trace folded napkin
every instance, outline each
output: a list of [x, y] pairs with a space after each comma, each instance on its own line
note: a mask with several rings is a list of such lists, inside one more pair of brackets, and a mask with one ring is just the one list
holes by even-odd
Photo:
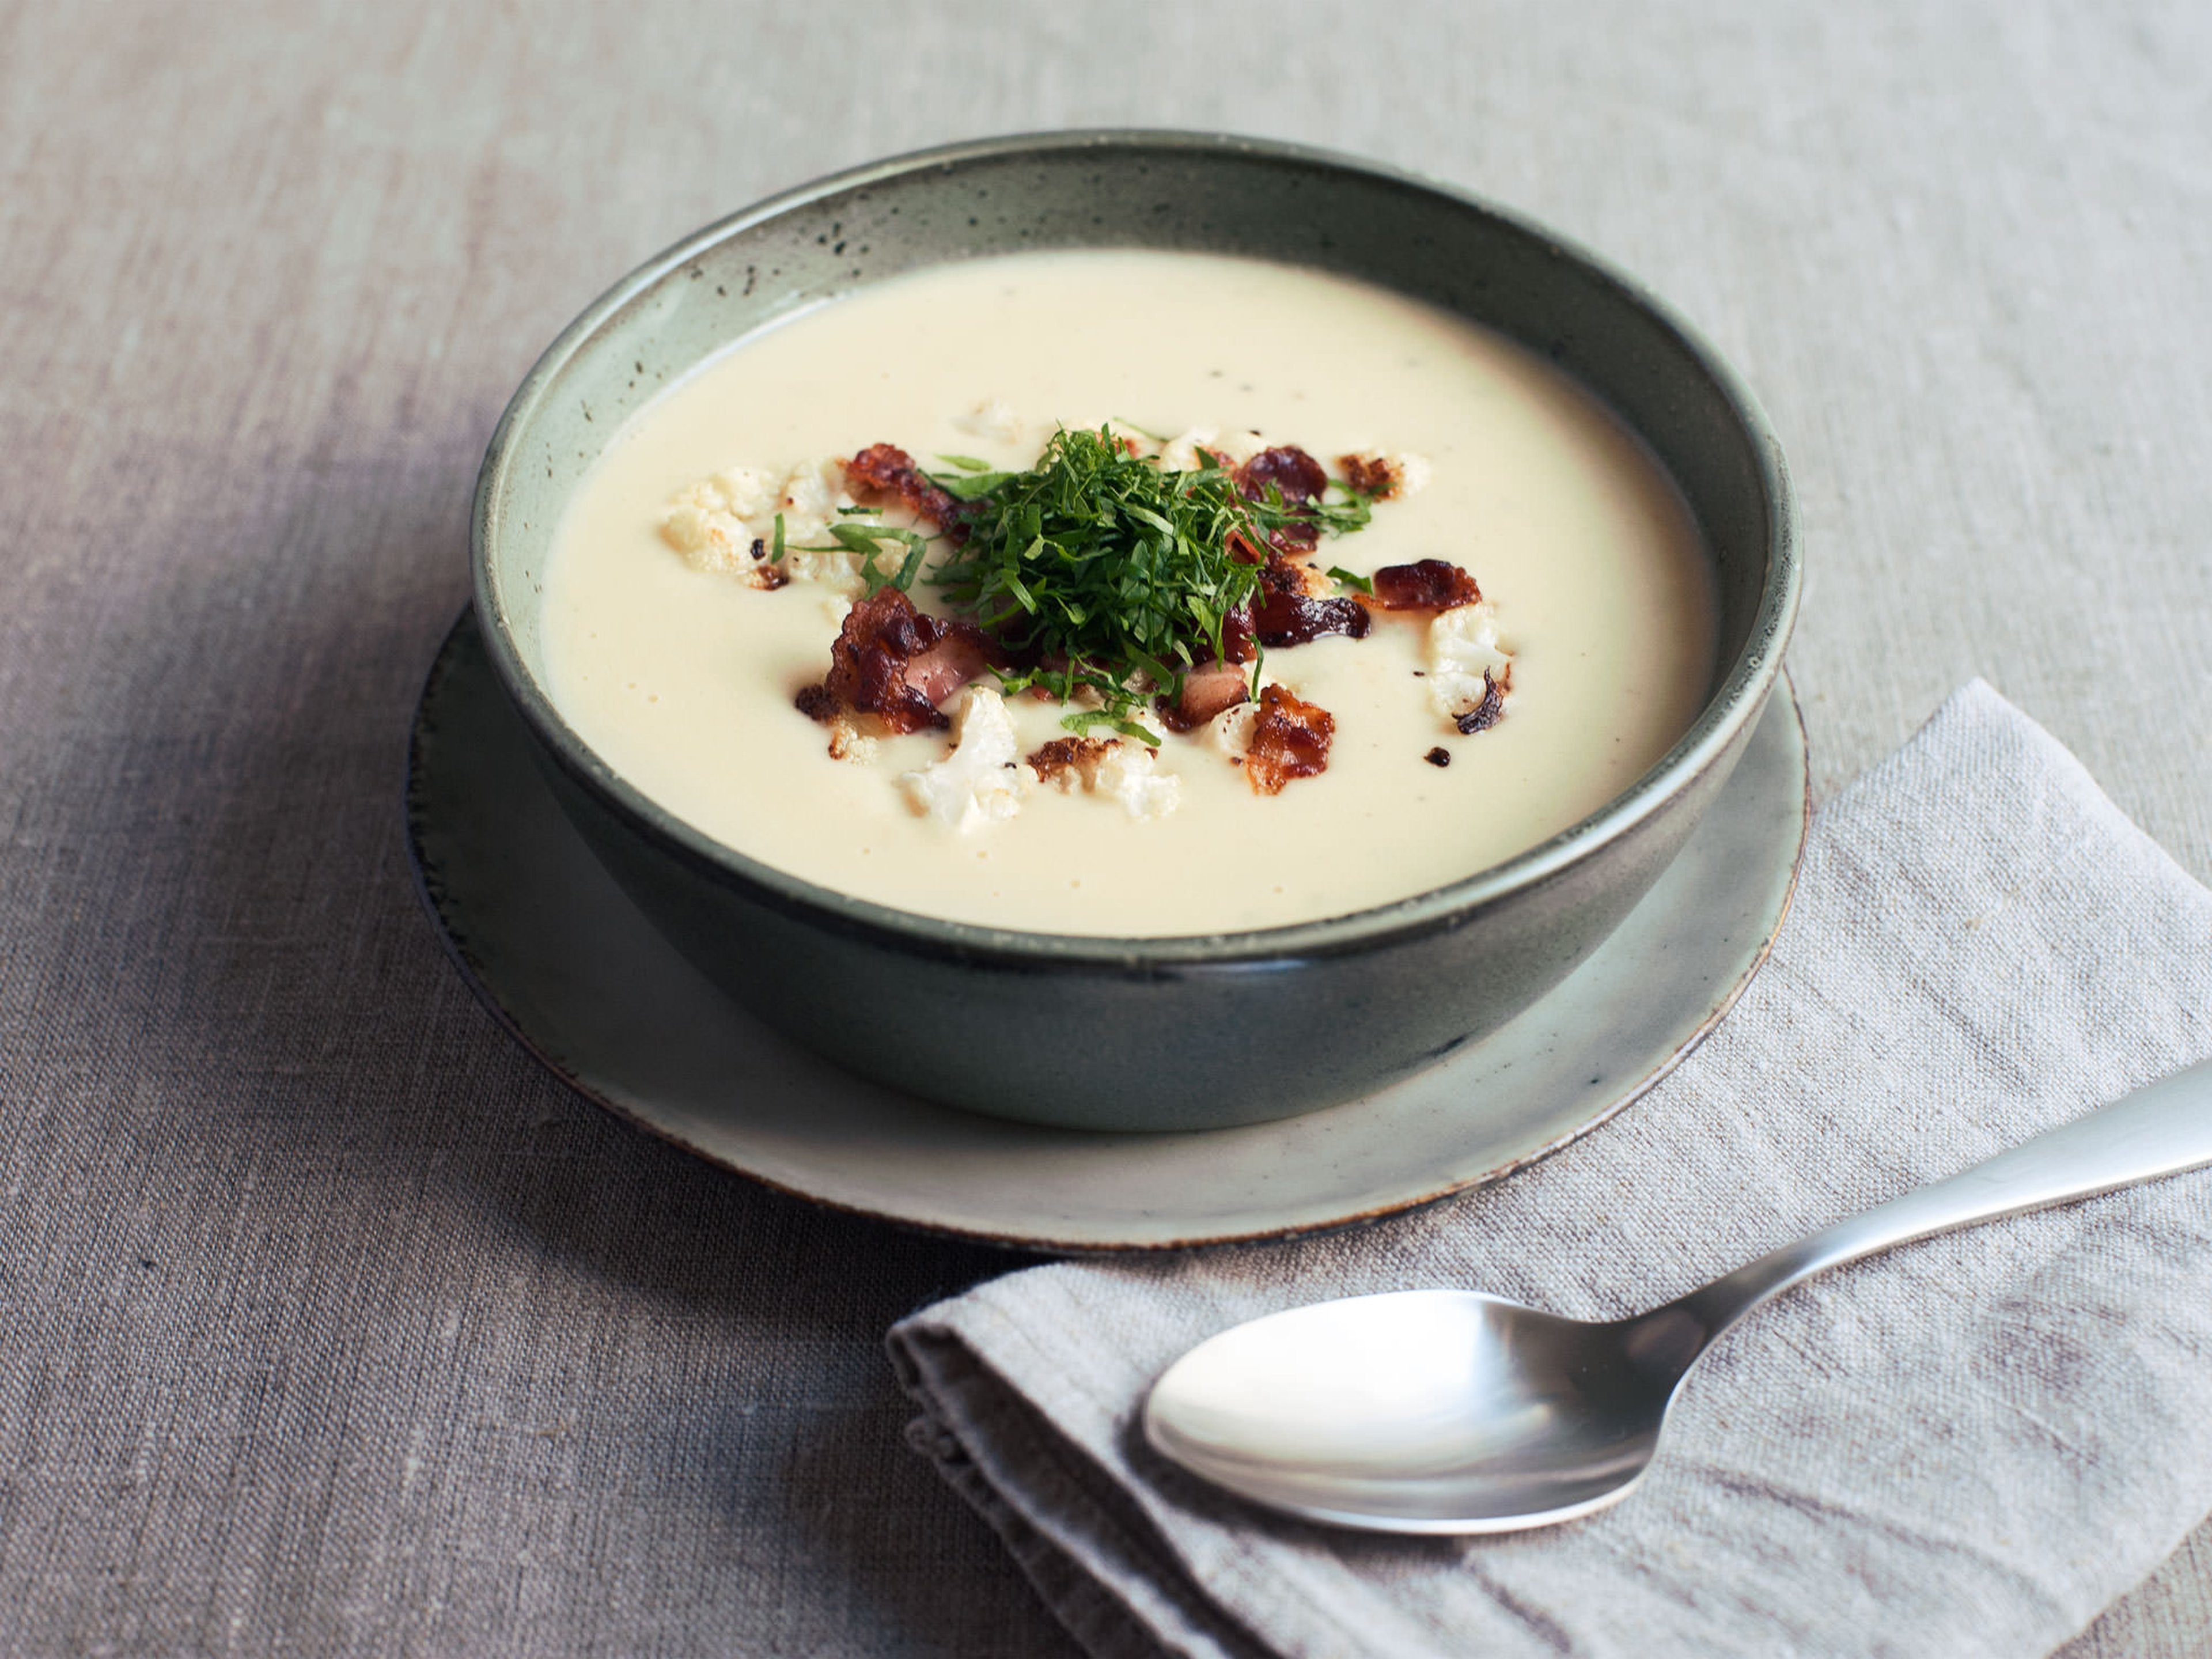
[[1185, 1348], [1241, 1319], [1328, 1297], [1426, 1285], [1475, 1287], [1577, 1317], [1615, 1318], [1670, 1298], [1773, 1246], [1970, 1164], [2212, 1052], [2212, 896], [2124, 817], [2058, 743], [1978, 681], [1954, 695], [1917, 738], [1817, 816], [1793, 909], [1768, 962], [1723, 1027], [1662, 1084], [1605, 1127], [1510, 1181], [1395, 1222], [1306, 1242], [1162, 1258], [1054, 1265], [1006, 1276], [902, 1321], [888, 1340], [902, 1381], [923, 1409], [910, 1437], [989, 1522], [1066, 1626], [1095, 1656], [2033, 1654], [2059, 1644], [2154, 1566], [2212, 1505], [2212, 1172], [2181, 1177], [1918, 1243], [1817, 1279], [1750, 1315], [1692, 1372], [1646, 1484], [1617, 1509], [1556, 1528], [1490, 1539], [1399, 1539], [1335, 1531], [1266, 1516], [1151, 1455], [1132, 1428], [1146, 1388]]

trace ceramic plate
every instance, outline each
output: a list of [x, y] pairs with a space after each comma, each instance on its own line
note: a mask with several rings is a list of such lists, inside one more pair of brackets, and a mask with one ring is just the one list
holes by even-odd
[[519, 723], [494, 677], [472, 615], [465, 612], [441, 648], [416, 714], [406, 799], [410, 847], [425, 900], [469, 983], [524, 1044], [569, 1085], [605, 1108], [738, 1173], [820, 1203], [936, 1232], [1066, 1253], [1170, 1248], [1280, 1237], [1370, 1219], [1509, 1175], [1598, 1124], [1662, 1078], [1727, 1011], [1762, 960], [1790, 902], [1808, 818], [1806, 748], [1791, 689], [1783, 682], [1732, 778], [1678, 860], [1618, 931], [1559, 988], [1490, 1037], [1413, 1079], [1339, 1107], [1285, 1121], [1193, 1134], [1113, 1134], [1039, 1128], [925, 1103], [860, 1080], [789, 1043], [710, 986], [647, 922], [600, 868], [540, 782]]

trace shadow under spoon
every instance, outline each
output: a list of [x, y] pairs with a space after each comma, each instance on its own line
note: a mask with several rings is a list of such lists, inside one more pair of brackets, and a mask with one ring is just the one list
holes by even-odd
[[1267, 1316], [1223, 1332], [1185, 1353], [1152, 1386], [1143, 1411], [1145, 1437], [1166, 1458], [1249, 1500], [1311, 1520], [1364, 1529], [1415, 1534], [1499, 1534], [1587, 1516], [1626, 1496], [1650, 1466], [1679, 1385], [1708, 1346], [1753, 1307], [1817, 1273], [1919, 1238], [2212, 1165], [2212, 1060], [2150, 1085], [1940, 1182], [1917, 1189], [1762, 1256], [1711, 1284], [1638, 1316], [1608, 1322], [1571, 1321], [1475, 1291], [1421, 1290], [1341, 1299]]

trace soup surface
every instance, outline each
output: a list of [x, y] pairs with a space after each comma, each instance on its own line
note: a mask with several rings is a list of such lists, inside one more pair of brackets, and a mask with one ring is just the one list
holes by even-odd
[[[913, 912], [1003, 927], [1090, 935], [1158, 937], [1242, 930], [1320, 919], [1398, 900], [1478, 872], [1565, 830], [1630, 785], [1686, 731], [1707, 693], [1715, 657], [1716, 599], [1696, 526], [1670, 480], [1624, 427], [1589, 395], [1514, 343], [1392, 292], [1308, 270], [1208, 256], [1105, 250], [981, 258], [875, 284], [742, 340], [638, 414], [598, 463], [565, 515], [546, 574], [544, 634], [548, 693], [580, 735], [639, 788], [706, 835], [806, 880]], [[891, 442], [934, 469], [945, 453], [1026, 468], [1052, 428], [1111, 420], [1158, 434], [1253, 431], [1321, 456], [1412, 453], [1427, 464], [1425, 488], [1375, 505], [1368, 529], [1322, 541], [1315, 562], [1356, 572], [1440, 557], [1475, 576], [1513, 665], [1503, 719], [1462, 735], [1428, 696], [1429, 619], [1380, 614], [1366, 638], [1327, 637], [1265, 655], [1264, 675], [1334, 715], [1326, 771], [1262, 795], [1203, 733], [1164, 740], [1156, 770], [1177, 778], [1173, 810], [1145, 817], [1102, 793], [1031, 787], [1012, 817], [962, 826], [923, 811], [902, 780], [946, 755], [947, 732], [878, 738], [868, 761], [835, 760], [793, 696], [823, 679], [844, 601], [808, 579], [764, 591], [738, 570], [700, 568], [670, 544], [670, 507], [701, 479], [736, 466], [781, 477], [796, 464]], [[1005, 701], [1024, 750], [1064, 736], [1061, 707], [1014, 695]]]

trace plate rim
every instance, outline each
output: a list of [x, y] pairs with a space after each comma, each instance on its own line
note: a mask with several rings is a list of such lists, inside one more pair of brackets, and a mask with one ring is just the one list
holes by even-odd
[[[439, 896], [443, 888], [422, 848], [425, 716], [434, 695], [454, 671], [453, 659], [467, 632], [481, 630], [473, 604], [465, 604], [441, 637], [411, 709], [401, 794], [402, 829], [410, 881], [443, 952], [476, 1000], [534, 1061], [577, 1096], [617, 1120], [728, 1174], [803, 1203], [907, 1231], [1018, 1251], [1067, 1256], [1121, 1256], [1291, 1242], [1364, 1227], [1430, 1207], [1510, 1177], [1548, 1158], [1619, 1115], [1675, 1070], [1726, 1018], [1764, 967], [1795, 902], [1813, 815], [1809, 748], [1802, 706], [1785, 663], [1761, 720], [1786, 709], [1801, 759], [1798, 829], [1781, 898], [1756, 949], [1734, 980], [1692, 1029], [1678, 1039], [1659, 1062], [1622, 1088], [1604, 1107], [1565, 1133], [1483, 1172], [1449, 1182], [1432, 1191], [1366, 1206], [1330, 1218], [1160, 1240], [1061, 1239], [1030, 1232], [1002, 1231], [893, 1213], [814, 1192], [735, 1163], [599, 1090], [544, 1047], [507, 1006], [447, 915]], [[1524, 1012], [1533, 1012], [1559, 992], [1557, 987]], [[1261, 1124], [1240, 1126], [1240, 1133], [1268, 1127]], [[1116, 1137], [1099, 1132], [1102, 1145]]]

